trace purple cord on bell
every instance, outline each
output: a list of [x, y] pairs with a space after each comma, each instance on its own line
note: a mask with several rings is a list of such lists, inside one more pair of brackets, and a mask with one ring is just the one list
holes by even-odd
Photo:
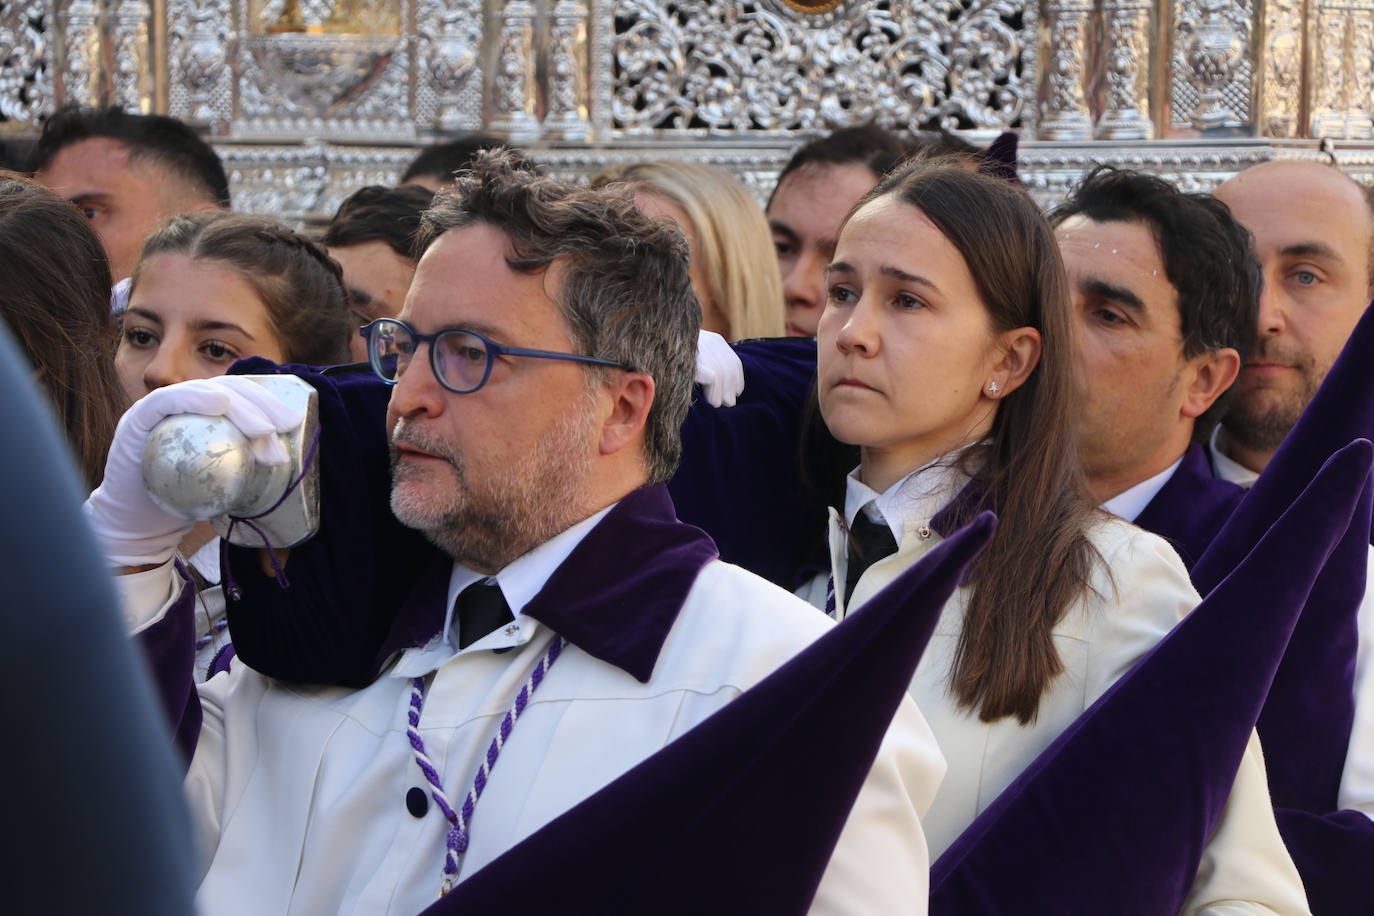
[[416, 762], [431, 786], [431, 795], [442, 813], [452, 826], [446, 837], [446, 851], [441, 896], [449, 891], [456, 881], [460, 857], [466, 852], [469, 840], [469, 824], [476, 804], [486, 785], [491, 771], [516, 722], [524, 711], [532, 695], [561, 653], [566, 641], [561, 637], [555, 637], [551, 645], [520, 689], [511, 708], [507, 711], [489, 747], [460, 810], [455, 812], [446, 794], [439, 774], [429, 758], [418, 730], [426, 687], [423, 677], [413, 678], [408, 719], [407, 736], [414, 752]]
[[[278, 586], [283, 589], [290, 588], [283, 568], [267, 535], [254, 521], [261, 519], [279, 508], [304, 480], [312, 465], [320, 442], [320, 427], [316, 426], [311, 443], [302, 462], [302, 468], [298, 476], [292, 480], [278, 499], [267, 509], [256, 515], [248, 517], [230, 517], [230, 524], [225, 536], [226, 541], [231, 536], [235, 527], [241, 523], [250, 528], [262, 541]], [[233, 580], [231, 567], [226, 566], [224, 573], [226, 595], [233, 600], [239, 600], [242, 594], [241, 589]]]

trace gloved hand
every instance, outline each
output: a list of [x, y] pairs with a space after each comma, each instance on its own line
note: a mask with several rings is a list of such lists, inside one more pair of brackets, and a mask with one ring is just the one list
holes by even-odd
[[741, 361], [727, 341], [717, 333], [701, 330], [699, 334], [694, 383], [701, 385], [706, 401], [714, 407], [733, 407], [738, 397], [744, 390], [744, 373]]
[[172, 557], [182, 537], [196, 523], [165, 511], [151, 499], [142, 480], [142, 454], [150, 432], [163, 418], [181, 413], [225, 417], [246, 436], [257, 462], [269, 466], [285, 464], [290, 458], [276, 434], [296, 428], [303, 418], [299, 409], [282, 403], [266, 389], [245, 377], [224, 376], [216, 378], [188, 381], [155, 390], [134, 404], [121, 418], [109, 452], [103, 482], [86, 500], [84, 511], [110, 563], [118, 567], [162, 564]]

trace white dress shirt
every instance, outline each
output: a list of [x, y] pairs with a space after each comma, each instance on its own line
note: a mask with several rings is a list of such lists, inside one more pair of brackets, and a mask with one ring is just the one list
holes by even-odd
[[[1357, 615], [1358, 641], [1354, 682], [1355, 712], [1337, 803], [1339, 808], [1357, 810], [1374, 819], [1374, 547], [1367, 561], [1367, 579], [1363, 598]], [[1210, 444], [1210, 454], [1216, 475], [1248, 489], [1255, 483], [1259, 475], [1228, 457], [1218, 447], [1217, 432], [1214, 432]]]
[[[460, 805], [501, 718], [556, 634], [521, 609], [597, 520], [593, 517], [545, 543], [495, 576], [516, 619], [458, 652], [449, 641], [451, 624], [426, 645], [403, 652], [388, 672], [364, 689], [292, 685], [266, 678], [241, 664], [199, 686], [204, 721], [186, 784], [205, 864], [197, 903], [204, 914], [415, 914], [433, 902], [440, 888], [448, 823], [434, 805], [419, 819], [407, 811], [407, 791], [426, 786], [405, 734], [412, 677], [430, 679], [419, 730], [451, 800]], [[712, 560], [699, 572], [664, 641], [647, 683], [569, 643], [517, 721], [475, 809], [459, 881], [718, 710], [828, 629], [830, 621], [777, 587], [735, 566]], [[928, 727], [912, 702], [903, 701], [852, 811], [816, 896], [812, 913], [925, 913], [929, 855], [919, 821], [934, 795], [945, 766]], [[124, 578], [127, 618], [136, 628], [156, 623], [173, 604], [178, 585], [170, 565]], [[454, 568], [449, 597], [479, 574]]]
[[1120, 518], [1133, 522], [1144, 510], [1179, 468], [1183, 460], [1181, 456], [1180, 459], [1161, 472], [1133, 486], [1103, 503], [1100, 508]]

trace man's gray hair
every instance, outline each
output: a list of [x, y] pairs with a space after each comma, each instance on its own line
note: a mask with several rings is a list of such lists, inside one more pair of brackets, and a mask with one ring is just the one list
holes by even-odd
[[[453, 192], [441, 192], [421, 218], [416, 251], [421, 254], [446, 231], [473, 225], [489, 225], [507, 234], [513, 250], [506, 263], [516, 272], [541, 273], [557, 262], [563, 282], [556, 298], [577, 354], [618, 362], [653, 376], [656, 391], [645, 425], [645, 459], [649, 483], [667, 482], [676, 469], [681, 452], [680, 431], [691, 397], [701, 313], [689, 276], [689, 247], [681, 231], [668, 220], [653, 220], [638, 211], [629, 192], [614, 189], [590, 190], [535, 174], [504, 149], [478, 153], [470, 170], [458, 172]], [[587, 367], [593, 373], [620, 371]]]

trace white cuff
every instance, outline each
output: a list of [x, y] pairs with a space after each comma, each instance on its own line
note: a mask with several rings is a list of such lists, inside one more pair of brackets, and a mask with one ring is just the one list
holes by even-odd
[[174, 562], [170, 560], [150, 570], [115, 577], [121, 600], [121, 607], [125, 625], [129, 635], [135, 635], [163, 618], [180, 593], [182, 585], [181, 577], [177, 574]]

